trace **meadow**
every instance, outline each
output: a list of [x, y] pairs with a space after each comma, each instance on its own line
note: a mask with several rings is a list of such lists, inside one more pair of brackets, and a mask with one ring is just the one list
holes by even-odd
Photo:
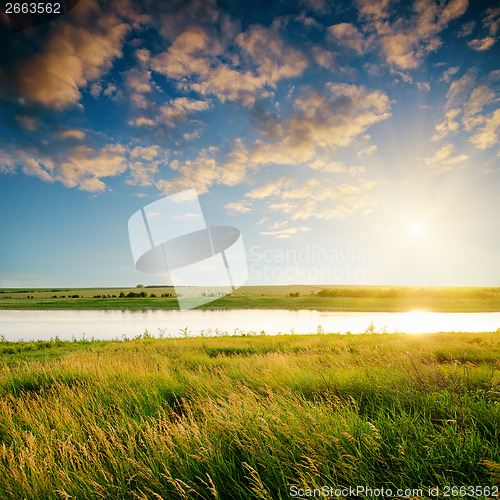
[[[500, 331], [487, 333], [391, 334], [341, 335], [333, 334], [159, 339], [147, 334], [130, 341], [59, 341], [20, 343], [0, 342], [0, 499], [283, 499], [309, 497], [330, 487], [334, 499], [341, 488], [370, 487], [392, 492], [384, 498], [437, 498], [429, 488], [439, 487], [439, 498], [497, 498], [500, 481]], [[359, 489], [352, 498], [376, 498]]]
[[[309, 309], [323, 311], [353, 311], [398, 312], [421, 310], [436, 312], [500, 312], [500, 287], [362, 287], [356, 286], [329, 288], [322, 285], [279, 285], [277, 286], [243, 286], [228, 295], [201, 306], [201, 309], [284, 309], [294, 310]], [[69, 288], [47, 289], [0, 289], [0, 309], [88, 309], [121, 310], [178, 309], [178, 304], [174, 289], [170, 287], [149, 286], [138, 288], [87, 288], [83, 289]]]

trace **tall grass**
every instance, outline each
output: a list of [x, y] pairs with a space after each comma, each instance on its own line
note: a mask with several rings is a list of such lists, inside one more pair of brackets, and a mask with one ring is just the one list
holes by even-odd
[[291, 487], [306, 489], [363, 485], [393, 489], [459, 485], [500, 485], [500, 334], [462, 334], [338, 336], [334, 335], [176, 339], [139, 339], [127, 342], [73, 343], [45, 347], [56, 355], [39, 358], [40, 349], [3, 352], [0, 379], [0, 498], [39, 499], [67, 498], [216, 499], [290, 498]]

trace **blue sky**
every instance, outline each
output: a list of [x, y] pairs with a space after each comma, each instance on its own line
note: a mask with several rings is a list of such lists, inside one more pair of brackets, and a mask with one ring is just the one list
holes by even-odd
[[500, 8], [488, 1], [447, 0], [325, 2], [321, 0], [268, 2], [206, 1], [155, 2], [82, 0], [67, 14], [42, 25], [14, 33], [4, 18], [0, 24], [2, 59], [0, 126], [0, 287], [124, 286], [162, 282], [159, 277], [135, 270], [128, 239], [127, 221], [134, 212], [163, 196], [195, 187], [208, 224], [235, 226], [241, 230], [248, 258], [249, 284], [298, 283], [498, 286], [500, 282], [500, 155], [499, 62]]

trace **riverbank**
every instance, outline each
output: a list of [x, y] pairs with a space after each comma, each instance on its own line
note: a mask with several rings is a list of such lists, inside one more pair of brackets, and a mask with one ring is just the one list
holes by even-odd
[[[422, 310], [432, 312], [500, 312], [500, 288], [468, 287], [350, 287], [334, 288], [321, 285], [288, 285], [286, 286], [249, 286], [241, 287], [231, 294], [199, 307], [201, 309], [282, 309], [297, 310], [306, 309], [322, 311], [381, 312], [405, 312], [415, 310]], [[170, 287], [130, 288], [45, 289], [0, 289], [0, 309], [29, 309], [33, 310], [48, 309], [100, 310], [138, 310], [159, 309], [168, 310], [179, 309], [174, 290]]]
[[[462, 487], [465, 494], [448, 494], [452, 499], [470, 498], [467, 488], [478, 485], [473, 497], [494, 497], [500, 481], [500, 372], [500, 337], [499, 333], [464, 334], [263, 336], [183, 339], [152, 339], [147, 337], [121, 342], [68, 342], [0, 343], [0, 457], [0, 498], [100, 498], [238, 499], [287, 498], [298, 489], [371, 487], [393, 491], [391, 497], [430, 498], [428, 488]], [[412, 494], [396, 493], [397, 489], [415, 489]], [[361, 492], [358, 498], [373, 498]]]

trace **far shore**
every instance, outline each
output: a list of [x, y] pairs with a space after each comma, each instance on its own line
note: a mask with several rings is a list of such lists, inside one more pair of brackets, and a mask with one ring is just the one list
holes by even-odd
[[[264, 286], [243, 286], [229, 295], [219, 298], [198, 308], [203, 309], [274, 309], [367, 312], [403, 312], [417, 310], [433, 312], [500, 312], [500, 287], [402, 287], [380, 286], [268, 285]], [[47, 289], [25, 288], [0, 288], [0, 310], [47, 310], [51, 309], [78, 310], [174, 310], [179, 308], [173, 287], [163, 286], [140, 286], [131, 288], [57, 288]]]

